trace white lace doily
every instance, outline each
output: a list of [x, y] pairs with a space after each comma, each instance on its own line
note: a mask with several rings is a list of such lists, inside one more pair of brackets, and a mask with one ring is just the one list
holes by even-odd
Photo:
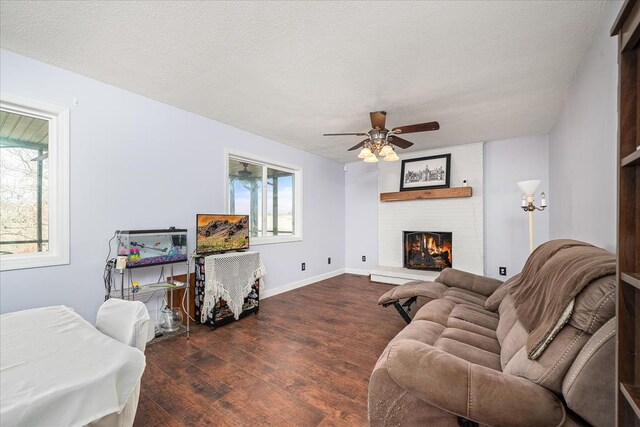
[[206, 323], [208, 315], [220, 298], [225, 300], [235, 319], [239, 319], [245, 298], [250, 294], [253, 282], [266, 274], [259, 252], [241, 252], [237, 253], [230, 253], [205, 256], [205, 286], [204, 299], [201, 314], [201, 322]]

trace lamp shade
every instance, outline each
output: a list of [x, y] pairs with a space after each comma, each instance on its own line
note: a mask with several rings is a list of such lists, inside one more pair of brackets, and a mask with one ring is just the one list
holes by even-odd
[[384, 157], [387, 156], [393, 152], [393, 148], [389, 145], [385, 145], [380, 149], [379, 154], [380, 157]]
[[385, 161], [394, 161], [399, 160], [399, 156], [397, 154], [394, 150], [390, 150], [392, 151], [382, 159]]
[[358, 156], [358, 158], [364, 159], [372, 155], [373, 154], [369, 148], [365, 146], [366, 147], [363, 147]]
[[541, 182], [540, 180], [528, 180], [526, 181], [521, 181], [517, 183], [518, 186], [522, 192], [524, 194], [529, 196], [533, 195], [539, 186]]
[[378, 158], [373, 154], [372, 155], [365, 158], [363, 162], [372, 163], [378, 162]]

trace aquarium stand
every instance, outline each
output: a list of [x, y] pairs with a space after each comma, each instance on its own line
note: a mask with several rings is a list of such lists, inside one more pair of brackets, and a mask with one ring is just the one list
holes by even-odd
[[[190, 319], [191, 317], [189, 301], [190, 295], [190, 289], [188, 281], [188, 274], [186, 283], [174, 281], [174, 264], [179, 263], [186, 264], [187, 272], [190, 271], [189, 261], [177, 261], [170, 264], [170, 272], [169, 281], [140, 285], [136, 287], [130, 286], [125, 287], [125, 283], [132, 283], [131, 274], [131, 269], [137, 267], [127, 267], [121, 271], [120, 289], [113, 289], [105, 298], [117, 298], [132, 301], [140, 301], [144, 303], [151, 301], [157, 296], [164, 292], [168, 308], [181, 308], [183, 312], [183, 325], [178, 329], [174, 331], [163, 331], [163, 334], [151, 340], [148, 344], [150, 344], [178, 335], [185, 333], [188, 340], [190, 336]], [[183, 289], [186, 295], [182, 297], [175, 297], [175, 292]]]

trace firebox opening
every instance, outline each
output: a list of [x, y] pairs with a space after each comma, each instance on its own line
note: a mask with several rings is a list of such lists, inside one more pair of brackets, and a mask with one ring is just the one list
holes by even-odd
[[403, 231], [403, 238], [404, 260], [404, 267], [410, 269], [438, 271], [448, 267], [452, 267], [452, 232], [446, 232]]

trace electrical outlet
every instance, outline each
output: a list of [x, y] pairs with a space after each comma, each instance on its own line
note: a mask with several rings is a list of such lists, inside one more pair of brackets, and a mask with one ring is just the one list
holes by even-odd
[[363, 255], [362, 258], [362, 262], [366, 262], [366, 256]]
[[301, 265], [301, 270], [304, 271], [306, 270], [306, 263], [303, 262]]
[[499, 275], [504, 276], [508, 275], [507, 274], [507, 270], [506, 267], [499, 267]]
[[331, 257], [328, 257], [328, 264], [331, 264]]

